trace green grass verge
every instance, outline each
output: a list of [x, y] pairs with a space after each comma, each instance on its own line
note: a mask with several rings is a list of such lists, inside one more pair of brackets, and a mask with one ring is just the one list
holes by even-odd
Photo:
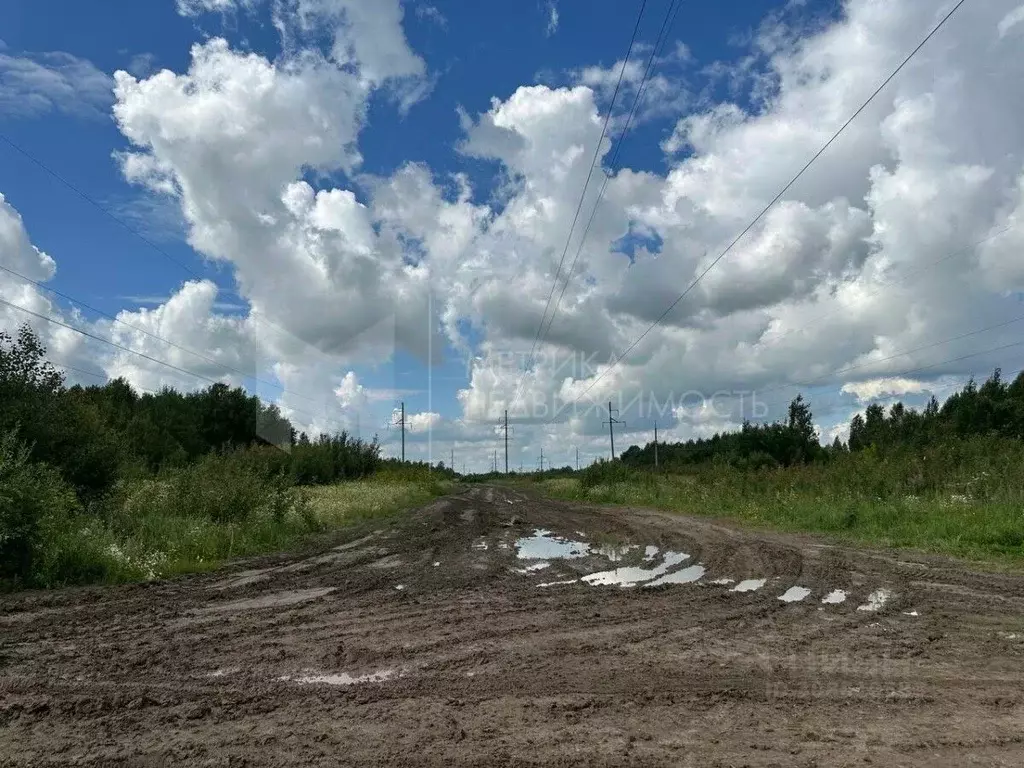
[[269, 504], [254, 510], [241, 520], [216, 520], [205, 514], [191, 514], [186, 510], [176, 509], [161, 496], [165, 489], [160, 480], [138, 487], [136, 498], [127, 500], [118, 515], [105, 519], [84, 515], [60, 521], [44, 532], [37, 586], [59, 586], [72, 583], [116, 583], [149, 580], [172, 575], [213, 569], [228, 559], [287, 550], [319, 534], [394, 514], [424, 503], [450, 489], [451, 483], [403, 479], [384, 476], [332, 485], [295, 489], [292, 504], [282, 505]]
[[[587, 486], [576, 478], [545, 479], [533, 485], [554, 498], [602, 504], [649, 507], [696, 515], [733, 519], [751, 526], [793, 532], [823, 533], [841, 541], [946, 554], [1004, 567], [1024, 565], [1024, 504], [1018, 493], [996, 493], [985, 499], [948, 491], [887, 497], [872, 495], [871, 491], [836, 486], [829, 482], [828, 470], [810, 469], [746, 472], [719, 467], [686, 474], [657, 475], [646, 473], [630, 479]], [[811, 474], [818, 482], [807, 482]]]

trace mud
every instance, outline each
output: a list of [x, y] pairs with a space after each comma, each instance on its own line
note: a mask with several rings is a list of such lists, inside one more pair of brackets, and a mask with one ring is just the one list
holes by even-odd
[[[499, 487], [475, 487], [434, 503], [381, 530], [352, 530], [301, 555], [248, 561], [215, 573], [143, 585], [25, 593], [0, 597], [0, 765], [139, 765], [614, 766], [1021, 765], [1024, 754], [1024, 576], [978, 572], [948, 559], [832, 546], [810, 537], [752, 533], [715, 521], [633, 509], [596, 509], [543, 500]], [[520, 558], [516, 543], [540, 532], [577, 545], [536, 549], [537, 559]], [[639, 582], [582, 577], [622, 569]], [[735, 592], [737, 584], [764, 579], [757, 590]]]

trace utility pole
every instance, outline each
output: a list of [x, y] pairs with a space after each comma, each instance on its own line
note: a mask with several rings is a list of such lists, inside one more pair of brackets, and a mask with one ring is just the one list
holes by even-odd
[[508, 412], [506, 408], [504, 412], [504, 421], [502, 427], [504, 434], [505, 464], [505, 474], [509, 474], [508, 457], [508, 436], [509, 432], [508, 419]]
[[450, 468], [452, 472], [455, 472], [454, 451], [454, 447], [451, 450], [451, 459]]
[[614, 442], [614, 433], [613, 428], [615, 424], [625, 425], [625, 422], [619, 420], [613, 416], [613, 412], [617, 414], [619, 409], [613, 409], [611, 400], [608, 404], [609, 419], [607, 423], [609, 427], [611, 452], [611, 457], [614, 462], [615, 457]]
[[576, 449], [576, 467], [577, 473], [580, 469], [579, 460], [579, 450], [577, 446]]
[[497, 461], [496, 448], [493, 453], [492, 468], [493, 473], [497, 474]]
[[659, 464], [658, 455], [658, 447], [657, 424], [657, 420], [654, 423], [654, 458], [655, 468], [657, 469]]
[[406, 423], [404, 401], [401, 404], [401, 416], [399, 421], [391, 423], [394, 426], [400, 426], [402, 434], [401, 443], [401, 461], [405, 463], [405, 427]]
[[540, 468], [540, 472], [543, 473], [544, 469], [544, 461], [543, 448], [541, 448], [540, 457], [539, 456]]

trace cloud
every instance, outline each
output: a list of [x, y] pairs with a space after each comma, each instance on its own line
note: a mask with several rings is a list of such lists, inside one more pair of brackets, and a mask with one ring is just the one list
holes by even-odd
[[557, 32], [559, 24], [559, 14], [557, 6], [554, 0], [550, 0], [547, 6], [547, 24], [545, 30], [545, 37], [551, 37]]
[[1024, 5], [1021, 5], [1011, 11], [1004, 16], [997, 25], [999, 37], [1003, 38], [1022, 22], [1024, 22]]
[[15, 55], [0, 52], [0, 112], [8, 116], [24, 118], [38, 117], [56, 112], [79, 117], [98, 118], [105, 114], [112, 101], [113, 79], [86, 60], [65, 52], [48, 52], [44, 53]]
[[126, 69], [133, 75], [138, 78], [142, 78], [146, 77], [154, 71], [157, 56], [152, 53], [146, 52], [132, 55], [129, 65]]
[[418, 18], [432, 22], [442, 29], [447, 29], [448, 25], [448, 20], [439, 9], [432, 5], [424, 3], [418, 3], [415, 7], [415, 11]]
[[848, 382], [841, 387], [840, 392], [855, 395], [860, 402], [867, 403], [881, 398], [912, 394], [919, 394], [926, 391], [930, 391], [926, 383], [908, 378], [895, 377], [891, 378], [879, 378], [856, 382]]
[[[422, 58], [408, 46], [399, 4], [290, 0], [277, 7], [283, 49], [273, 57], [235, 47], [217, 36], [193, 47], [187, 67], [143, 76], [116, 74], [115, 122], [131, 147], [117, 158], [125, 178], [178, 206], [190, 245], [231, 273], [251, 313], [223, 313], [213, 284], [188, 282], [162, 304], [131, 313], [131, 321], [224, 356], [216, 359], [280, 382], [289, 393], [272, 395], [308, 425], [351, 424], [351, 404], [375, 402], [353, 372], [391, 359], [397, 349], [424, 359], [448, 342], [471, 357], [469, 379], [455, 399], [463, 422], [421, 413], [422, 435], [464, 446], [493, 441], [493, 421], [509, 407], [520, 423], [521, 456], [533, 465], [540, 444], [546, 453], [580, 445], [584, 460], [606, 451], [601, 409], [615, 400], [627, 424], [616, 442], [647, 439], [653, 421], [679, 439], [743, 422], [753, 390], [775, 390], [770, 419], [810, 380], [818, 386], [815, 419], [823, 434], [838, 433], [851, 414], [841, 391], [868, 396], [867, 382], [909, 380], [926, 388], [1001, 364], [1014, 368], [1012, 351], [953, 359], [1019, 340], [1013, 325], [944, 345], [934, 343], [1005, 321], [1021, 310], [1006, 294], [1024, 290], [1019, 254], [1024, 240], [1024, 165], [1018, 149], [1024, 62], [1000, 37], [1000, 26], [1018, 0], [981, 4], [955, 17], [787, 193], [667, 315], [660, 317], [913, 48], [943, 5], [939, 0], [849, 0], [842, 17], [812, 28], [766, 24], [722, 73], [735, 72], [735, 93], [703, 88], [682, 54], [674, 70], [657, 69], [672, 89], [697, 93], [668, 131], [658, 171], [624, 167], [611, 176], [585, 242], [569, 230], [593, 157], [603, 162], [612, 142], [599, 143], [609, 70], [583, 68], [570, 84], [524, 85], [502, 92], [480, 114], [461, 114], [460, 153], [496, 165], [499, 194], [484, 199], [467, 178], [414, 162], [379, 177], [363, 173], [359, 141], [373, 94], [399, 95], [428, 80]], [[530, 355], [542, 316], [547, 318], [577, 251], [579, 256], [548, 336]], [[714, 414], [678, 409], [687, 392], [724, 393]], [[159, 381], [155, 370], [125, 357], [109, 366], [148, 386]], [[630, 260], [616, 246], [629, 232], [648, 232], [662, 247], [639, 245]], [[605, 178], [598, 172], [584, 196], [587, 220]], [[639, 338], [621, 365], [609, 364]], [[18, 246], [30, 266], [41, 258]]]

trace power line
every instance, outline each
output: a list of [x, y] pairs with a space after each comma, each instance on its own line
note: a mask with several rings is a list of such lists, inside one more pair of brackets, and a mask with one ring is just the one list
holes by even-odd
[[165, 257], [166, 259], [197, 278], [203, 279], [199, 273], [167, 252], [166, 250], [138, 231], [60, 174], [17, 144], [6, 135], [0, 132], [0, 140], [72, 191], [96, 209], [147, 244], [151, 248]]
[[[0, 296], [0, 303], [52, 324], [59, 326], [79, 334], [85, 337], [108, 345], [125, 352], [136, 355], [151, 362], [161, 365], [175, 371], [212, 384], [219, 384], [223, 382], [159, 359], [142, 352], [138, 351], [56, 319], [11, 302]], [[329, 423], [340, 424], [336, 420], [332, 420], [324, 414], [317, 415], [288, 405], [291, 410], [314, 419], [323, 417]], [[265, 406], [276, 405], [266, 403], [260, 400]]]
[[[647, 0], [642, 1], [627, 50], [606, 115], [599, 140], [596, 144], [594, 153], [579, 200], [556, 271], [540, 322], [530, 352], [526, 368], [529, 369], [533, 362], [534, 356], [561, 271], [567, 255], [574, 231], [585, 201], [587, 190], [595, 168], [598, 163], [602, 144], [607, 132], [616, 99], [624, 78], [629, 59], [634, 46], [646, 6]], [[511, 406], [513, 411], [520, 395], [521, 380], [517, 384], [515, 395]]]
[[248, 373], [188, 348], [168, 339], [127, 322], [116, 316], [94, 307], [74, 297], [57, 290], [5, 266], [0, 263], [0, 269], [39, 288], [117, 323], [184, 352], [192, 355], [206, 362], [247, 378], [259, 384], [280, 390], [282, 394], [291, 394], [315, 403], [321, 402], [301, 393], [288, 390], [281, 384], [264, 380], [253, 374]]
[[578, 403], [593, 387], [622, 361], [690, 292], [735, 246], [767, 213], [811, 166], [838, 138], [846, 129], [867, 107], [967, 0], [959, 0], [956, 4], [931, 30], [924, 38], [903, 60], [896, 68], [872, 93], [867, 99], [808, 161], [760, 212], [660, 315], [646, 330], [632, 342], [627, 347], [574, 401]]
[[[664, 20], [622, 131], [613, 151], [609, 167], [614, 172], [618, 167], [618, 157], [631, 125], [646, 92], [653, 66], [668, 40], [668, 34], [685, 0], [679, 0], [678, 5], [675, 0], [671, 0]], [[550, 331], [560, 306], [561, 301], [570, 283], [587, 237], [612, 176], [605, 175], [589, 219], [579, 240], [576, 252], [551, 315], [547, 328], [541, 336], [541, 341], [545, 340]]]
[[[8, 136], [0, 131], [0, 140], [63, 185], [72, 191], [104, 215], [135, 236], [166, 259], [197, 279], [206, 279], [194, 269], [174, 257], [165, 249], [104, 206], [80, 188], [15, 142]], [[250, 316], [263, 323], [283, 333], [289, 332], [267, 318], [263, 317], [261, 313], [253, 309], [250, 301]], [[242, 297], [236, 292], [217, 285], [217, 289]]]
[[[882, 358], [844, 367], [829, 373], [804, 382], [778, 385], [762, 389], [762, 393], [782, 390], [789, 388], [811, 387], [817, 382], [856, 370], [886, 362], [895, 359], [964, 339], [979, 335], [986, 332], [1024, 321], [1024, 314], [1009, 320], [994, 324], [988, 325], [984, 327], [892, 354]], [[916, 371], [910, 371], [906, 373], [895, 374], [896, 377], [910, 374]], [[953, 362], [964, 358], [957, 358], [948, 362]], [[972, 357], [977, 355], [969, 355], [965, 357]]]

